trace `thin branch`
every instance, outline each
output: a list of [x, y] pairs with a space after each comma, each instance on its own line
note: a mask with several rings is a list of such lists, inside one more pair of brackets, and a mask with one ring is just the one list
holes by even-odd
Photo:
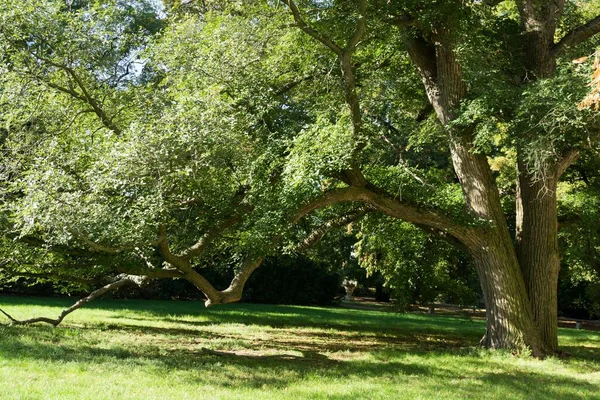
[[366, 0], [359, 0], [359, 15], [355, 32], [354, 33], [348, 42], [343, 52], [353, 52], [361, 39], [364, 35], [366, 30]]
[[365, 209], [359, 210], [333, 219], [325, 223], [314, 230], [301, 242], [293, 249], [296, 251], [303, 251], [311, 247], [320, 241], [327, 233], [333, 229], [342, 227], [358, 220], [368, 213], [373, 211], [373, 209]]
[[74, 248], [62, 245], [54, 245], [47, 242], [42, 239], [30, 236], [19, 237], [16, 235], [6, 235], [9, 237], [13, 238], [18, 241], [35, 247], [58, 253], [63, 254], [82, 257], [93, 257], [102, 254], [101, 252], [86, 249]]
[[294, 20], [299, 28], [312, 37], [320, 42], [331, 50], [338, 55], [342, 55], [343, 49], [338, 45], [330, 38], [322, 34], [307, 24], [303, 19], [298, 8], [293, 0], [282, 0], [283, 3], [286, 4], [292, 13]]
[[316, 73], [310, 74], [305, 75], [295, 80], [289, 82], [285, 84], [279, 88], [274, 88], [275, 92], [273, 93], [277, 96], [279, 96], [287, 93], [299, 85], [304, 82], [315, 78], [320, 75], [325, 75], [327, 71], [317, 71]]
[[162, 239], [162, 236], [149, 243], [140, 243], [134, 244], [132, 243], [114, 247], [115, 246], [107, 246], [91, 240], [87, 236], [76, 230], [72, 232], [76, 237], [94, 251], [103, 253], [112, 254], [118, 254], [127, 251], [135, 250], [137, 248], [142, 247], [145, 245], [153, 246], [157, 246]]
[[15, 277], [33, 278], [63, 281], [78, 283], [83, 284], [95, 284], [99, 283], [102, 279], [87, 279], [63, 274], [47, 273], [34, 273], [30, 272], [10, 271], [3, 270], [2, 272], [10, 276]]
[[554, 56], [558, 56], [564, 52], [566, 48], [576, 46], [581, 43], [600, 32], [600, 14], [585, 24], [574, 29], [567, 33], [559, 42], [555, 44], [552, 51], [553, 51]]
[[205, 250], [208, 245], [212, 242], [226, 230], [241, 221], [241, 215], [236, 213], [235, 215], [226, 220], [222, 222], [218, 225], [207, 231], [196, 243], [185, 250], [177, 256], [185, 260], [189, 260], [202, 254]]
[[109, 292], [128, 284], [135, 284], [140, 285], [145, 278], [137, 276], [127, 275], [122, 276], [117, 276], [115, 281], [106, 285], [101, 288], [94, 291], [87, 296], [79, 300], [70, 307], [63, 310], [57, 318], [39, 317], [23, 320], [18, 320], [0, 308], [0, 312], [6, 316], [15, 325], [26, 325], [41, 322], [50, 324], [56, 327], [63, 321], [65, 317], [74, 311], [83, 306], [87, 303]]
[[[47, 85], [72, 96], [77, 99], [83, 101], [89, 105], [105, 127], [120, 136], [122, 132], [120, 128], [114, 124], [113, 120], [107, 114], [100, 104], [90, 93], [88, 89], [74, 69], [66, 65], [60, 64], [39, 55], [33, 52], [29, 52], [33, 57], [63, 71], [70, 76], [82, 93], [78, 93], [74, 90], [61, 87], [50, 82], [45, 82]], [[38, 76], [36, 79], [40, 79]]]

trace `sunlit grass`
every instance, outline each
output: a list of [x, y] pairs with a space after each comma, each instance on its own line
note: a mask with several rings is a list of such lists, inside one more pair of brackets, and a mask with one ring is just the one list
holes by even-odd
[[[570, 356], [541, 360], [479, 349], [476, 345], [484, 330], [483, 322], [457, 318], [344, 309], [238, 304], [205, 309], [201, 302], [100, 301], [70, 315], [59, 328], [40, 326], [0, 326], [0, 399], [280, 399], [411, 399], [479, 398], [484, 399], [600, 399], [600, 334], [588, 331], [560, 330], [560, 343]], [[0, 307], [19, 318], [57, 315], [69, 300], [0, 297]]]

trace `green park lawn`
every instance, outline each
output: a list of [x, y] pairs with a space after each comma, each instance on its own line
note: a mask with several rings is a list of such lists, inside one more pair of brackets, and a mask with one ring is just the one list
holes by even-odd
[[[484, 330], [484, 322], [460, 318], [349, 309], [239, 304], [204, 309], [202, 302], [128, 301], [105, 300], [96, 302], [72, 314], [57, 328], [44, 325], [24, 326], [0, 325], [0, 399], [346, 399], [600, 399], [600, 332], [561, 329], [559, 333], [564, 356], [539, 360], [526, 356], [479, 349], [476, 345]], [[54, 317], [70, 300], [61, 299], [0, 297], [0, 307], [18, 318], [44, 315]]]

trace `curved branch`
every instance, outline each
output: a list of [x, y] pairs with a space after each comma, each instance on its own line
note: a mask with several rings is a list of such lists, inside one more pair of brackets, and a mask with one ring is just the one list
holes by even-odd
[[185, 260], [189, 260], [202, 254], [205, 250], [208, 245], [227, 229], [241, 221], [241, 217], [239, 214], [235, 214], [235, 215], [209, 230], [193, 245], [188, 248], [177, 256]]
[[574, 29], [567, 33], [559, 42], [555, 44], [552, 51], [553, 51], [554, 56], [559, 56], [566, 48], [575, 46], [581, 43], [600, 32], [600, 14], [585, 24]]
[[557, 179], [559, 179], [564, 173], [572, 164], [576, 162], [580, 154], [579, 150], [573, 149], [566, 154], [557, 164]]
[[262, 263], [264, 259], [263, 257], [247, 257], [243, 262], [239, 270], [232, 280], [228, 288], [217, 293], [211, 296], [206, 295], [208, 298], [205, 302], [205, 306], [209, 307], [216, 304], [225, 304], [239, 301], [242, 296], [244, 286], [250, 276]]
[[342, 227], [360, 219], [369, 212], [373, 211], [373, 209], [363, 209], [331, 220], [320, 226], [314, 230], [300, 243], [296, 246], [294, 250], [301, 251], [308, 249], [320, 241], [327, 233], [333, 229]]
[[362, 202], [370, 205], [387, 215], [404, 220], [413, 224], [427, 226], [449, 234], [466, 244], [472, 243], [476, 241], [479, 233], [477, 228], [460, 225], [453, 220], [440, 212], [401, 202], [387, 196], [362, 187], [347, 187], [329, 191], [322, 196], [306, 204], [293, 216], [292, 221], [296, 222], [301, 218], [313, 211], [334, 204], [344, 202]]

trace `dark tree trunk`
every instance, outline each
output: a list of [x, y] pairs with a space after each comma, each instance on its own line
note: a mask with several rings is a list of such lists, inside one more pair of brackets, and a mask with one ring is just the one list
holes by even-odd
[[[557, 293], [560, 258], [558, 246], [558, 233], [556, 189], [559, 176], [558, 164], [549, 166], [543, 171], [530, 172], [522, 161], [523, 154], [519, 154], [517, 193], [517, 209], [516, 232], [517, 252], [523, 276], [532, 305], [533, 315], [544, 345], [550, 352], [558, 351], [557, 329], [558, 325]], [[550, 78], [554, 74], [556, 67], [556, 56], [554, 52], [554, 39], [557, 23], [563, 13], [564, 0], [549, 1], [535, 0], [518, 1], [524, 35], [524, 65], [527, 72], [524, 84], [533, 80]]]
[[506, 349], [521, 349], [529, 347], [535, 356], [544, 356], [548, 350], [540, 338], [537, 328], [534, 324], [531, 309], [519, 266], [509, 254], [514, 253], [512, 243], [500, 237], [493, 231], [480, 247], [471, 251], [483, 292], [486, 306], [487, 330], [482, 342], [487, 348]]
[[549, 350], [554, 352], [558, 350], [557, 330], [558, 324], [557, 293], [560, 258], [558, 243], [557, 203], [556, 193], [557, 181], [556, 173], [549, 176], [542, 176], [538, 178], [526, 172], [521, 165], [519, 176], [519, 180], [517, 200], [517, 228], [516, 235], [518, 256], [528, 293], [531, 300], [534, 318], [539, 329], [544, 343]]

